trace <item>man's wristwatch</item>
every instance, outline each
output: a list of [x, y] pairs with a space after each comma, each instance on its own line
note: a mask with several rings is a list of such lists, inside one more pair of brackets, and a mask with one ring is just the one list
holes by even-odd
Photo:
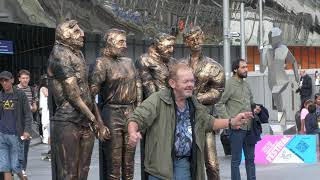
[[231, 119], [232, 118], [229, 118], [229, 121], [228, 126], [230, 130], [232, 128]]

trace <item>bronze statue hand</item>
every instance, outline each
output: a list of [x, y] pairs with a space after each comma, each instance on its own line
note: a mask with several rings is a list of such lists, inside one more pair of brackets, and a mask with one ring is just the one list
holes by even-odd
[[104, 141], [110, 139], [111, 137], [110, 133], [109, 128], [102, 124], [98, 124], [92, 122], [88, 124], [90, 125], [89, 126], [91, 130], [91, 131], [95, 133], [96, 138], [100, 140], [100, 141]]
[[100, 124], [99, 122], [99, 126], [97, 123], [95, 127], [95, 132], [96, 136], [100, 141], [104, 141], [110, 139], [111, 137], [111, 135], [108, 126], [107, 128], [104, 124]]
[[91, 129], [95, 134], [97, 138], [101, 141], [104, 141], [111, 138], [110, 132], [108, 128], [104, 124], [101, 117], [100, 111], [96, 103], [94, 103], [93, 112], [93, 113], [90, 119], [90, 123], [89, 124]]

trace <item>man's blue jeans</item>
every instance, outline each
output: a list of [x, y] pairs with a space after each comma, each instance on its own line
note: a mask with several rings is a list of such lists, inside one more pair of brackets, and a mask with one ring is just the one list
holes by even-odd
[[[174, 161], [174, 180], [191, 180], [191, 174], [190, 163], [189, 158], [181, 158], [183, 159], [175, 160]], [[161, 180], [161, 179], [151, 175], [149, 175], [149, 179], [147, 180]]]
[[230, 138], [231, 148], [231, 153], [232, 157], [231, 164], [231, 179], [234, 180], [241, 180], [241, 177], [239, 168], [241, 161], [242, 154], [242, 150], [243, 148], [245, 159], [245, 164], [247, 176], [247, 180], [256, 180], [255, 169], [254, 158], [255, 144], [248, 144], [246, 141], [247, 131], [239, 129], [240, 130], [231, 130]]
[[16, 135], [12, 135], [6, 134], [0, 132], [0, 172], [10, 172], [19, 173], [22, 171], [23, 153], [23, 145], [21, 140], [19, 139], [21, 138]]

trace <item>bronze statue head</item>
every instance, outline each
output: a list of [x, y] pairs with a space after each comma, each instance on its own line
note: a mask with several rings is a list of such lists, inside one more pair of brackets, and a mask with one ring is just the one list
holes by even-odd
[[171, 57], [173, 53], [173, 50], [175, 42], [175, 37], [165, 33], [158, 33], [154, 40], [154, 45], [157, 51], [161, 57], [167, 59]]
[[83, 46], [84, 42], [84, 34], [83, 30], [79, 27], [78, 22], [75, 20], [69, 20], [59, 24], [56, 29], [56, 40], [62, 43], [77, 49], [79, 49]]
[[191, 49], [191, 51], [200, 51], [202, 47], [204, 38], [204, 34], [200, 27], [199, 26], [195, 26], [190, 29], [185, 31], [183, 34], [184, 41], [185, 45]]
[[104, 39], [106, 43], [106, 47], [104, 53], [105, 55], [114, 56], [118, 57], [123, 55], [127, 47], [126, 42], [126, 31], [114, 28], [107, 31], [104, 36]]

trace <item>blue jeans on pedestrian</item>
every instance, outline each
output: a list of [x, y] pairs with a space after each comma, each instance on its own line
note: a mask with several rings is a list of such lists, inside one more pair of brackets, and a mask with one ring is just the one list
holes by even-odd
[[[174, 168], [173, 166], [174, 174], [174, 180], [191, 180], [191, 175], [190, 162], [189, 157], [185, 157], [187, 158], [177, 159], [175, 159], [173, 163], [174, 163]], [[148, 180], [161, 180], [161, 179], [151, 175], [150, 174]]]
[[19, 173], [22, 171], [23, 153], [23, 146], [22, 142], [17, 135], [15, 135], [5, 134], [0, 132], [0, 172], [8, 172]]
[[245, 159], [245, 164], [247, 176], [247, 180], [256, 180], [255, 169], [254, 158], [255, 144], [251, 144], [246, 142], [247, 131], [239, 129], [238, 130], [232, 129], [231, 132], [230, 136], [231, 152], [232, 157], [231, 164], [231, 179], [234, 180], [241, 180], [240, 170], [239, 167], [241, 162], [242, 154], [242, 148], [244, 153]]

